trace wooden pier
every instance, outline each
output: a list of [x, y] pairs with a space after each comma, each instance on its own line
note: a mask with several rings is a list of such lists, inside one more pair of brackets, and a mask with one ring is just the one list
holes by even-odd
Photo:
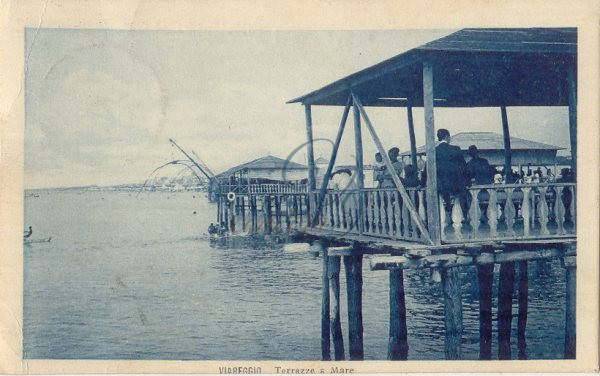
[[[288, 102], [303, 104], [306, 121], [308, 172], [308, 186], [301, 191], [288, 192], [250, 189], [245, 192], [223, 192], [218, 199], [217, 220], [231, 232], [246, 231], [250, 233], [288, 233], [295, 241], [311, 243], [312, 253], [322, 256], [321, 346], [323, 360], [331, 360], [331, 342], [335, 359], [363, 360], [362, 274], [365, 264], [372, 271], [387, 271], [389, 275], [389, 297], [390, 315], [388, 360], [407, 360], [410, 356], [403, 271], [409, 269], [430, 269], [439, 279], [444, 309], [445, 340], [444, 351], [446, 359], [462, 359], [463, 312], [459, 268], [476, 267], [479, 283], [479, 306], [480, 360], [524, 358], [528, 307], [528, 262], [560, 258], [566, 274], [564, 358], [576, 358], [576, 261], [577, 205], [576, 162], [577, 98], [576, 93], [577, 29], [466, 29], [401, 54]], [[439, 195], [434, 118], [434, 105], [440, 107], [497, 107], [503, 132], [505, 184], [473, 185], [446, 203]], [[511, 149], [507, 110], [509, 106], [567, 106], [572, 162], [572, 178], [567, 181], [526, 184], [511, 184]], [[367, 113], [367, 107], [406, 108], [412, 162], [417, 164], [412, 107], [423, 107], [426, 145], [426, 181], [423, 187], [413, 188], [405, 187]], [[312, 108], [319, 105], [343, 107], [341, 120], [327, 170], [320, 188], [316, 186], [313, 146]], [[353, 115], [356, 165], [356, 183], [341, 190], [327, 189], [351, 106]], [[373, 140], [394, 183], [394, 188], [364, 188], [363, 161], [363, 131]], [[349, 342], [345, 351], [340, 320], [340, 269], [343, 261], [345, 267]], [[498, 296], [497, 351], [492, 350], [492, 287], [496, 263], [500, 267]], [[517, 353], [510, 347], [514, 284], [518, 279]]]

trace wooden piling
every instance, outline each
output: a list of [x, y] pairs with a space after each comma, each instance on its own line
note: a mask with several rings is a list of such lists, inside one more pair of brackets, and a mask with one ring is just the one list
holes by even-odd
[[479, 358], [481, 360], [491, 360], [492, 338], [492, 293], [493, 279], [494, 263], [488, 264], [478, 265], [479, 297], [479, 309], [480, 341], [479, 345], [480, 349]]
[[235, 232], [235, 224], [236, 226], [235, 217], [235, 211], [236, 209], [235, 204], [235, 200], [233, 201], [229, 201], [230, 215], [230, 230], [232, 233]]
[[574, 256], [563, 257], [563, 262], [566, 270], [565, 319], [565, 332], [564, 355], [564, 359], [576, 359], [576, 257]]
[[362, 301], [362, 254], [355, 254], [357, 255], [344, 256], [344, 264], [346, 275], [348, 313], [349, 339], [349, 354], [350, 360], [363, 360], [364, 356], [363, 345]]
[[340, 280], [339, 282], [340, 265], [341, 261], [339, 256], [329, 256], [329, 281], [331, 289], [330, 296], [333, 313], [330, 319], [330, 326], [332, 339], [334, 350], [334, 360], [345, 360], [343, 338], [341, 324], [340, 301]]
[[514, 262], [506, 262], [501, 264], [500, 271], [498, 293], [498, 358], [501, 360], [511, 360], [511, 351], [510, 342], [512, 315], [512, 298], [514, 287], [514, 275], [515, 273]]
[[327, 248], [320, 242], [316, 241], [315, 246], [319, 250], [322, 257], [322, 294], [321, 327], [321, 338], [322, 360], [331, 360], [330, 349], [330, 305], [329, 282], [329, 274], [328, 270], [329, 266], [329, 260]]
[[403, 280], [403, 269], [390, 269], [389, 276], [389, 282], [390, 286], [389, 295], [390, 315], [389, 332], [388, 355], [388, 360], [406, 360], [408, 353], [406, 314], [405, 298]]
[[522, 360], [526, 360], [526, 336], [525, 338], [528, 309], [528, 262], [526, 261], [519, 261], [519, 280], [518, 303], [518, 322], [517, 327], [518, 359]]
[[461, 359], [462, 354], [461, 349], [463, 325], [460, 277], [457, 268], [441, 268], [441, 281], [444, 300], [445, 318], [445, 358], [448, 360], [454, 360]]

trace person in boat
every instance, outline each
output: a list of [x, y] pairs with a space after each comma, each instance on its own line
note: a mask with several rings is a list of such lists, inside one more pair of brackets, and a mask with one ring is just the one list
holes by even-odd
[[215, 223], [211, 223], [208, 228], [208, 233], [211, 235], [217, 234], [218, 233], [218, 229], [216, 225], [213, 224]]
[[220, 226], [218, 230], [218, 235], [220, 236], [224, 236], [227, 232], [227, 228], [224, 221], [222, 221]]
[[32, 234], [32, 226], [30, 226], [27, 228], [29, 229], [24, 232], [23, 237], [24, 239], [28, 239]]
[[493, 170], [489, 163], [486, 159], [479, 156], [477, 147], [475, 145], [471, 145], [468, 149], [468, 153], [471, 158], [466, 164], [466, 170], [468, 178], [467, 182], [476, 184], [474, 185], [479, 185], [492, 184], [494, 181], [494, 175]]

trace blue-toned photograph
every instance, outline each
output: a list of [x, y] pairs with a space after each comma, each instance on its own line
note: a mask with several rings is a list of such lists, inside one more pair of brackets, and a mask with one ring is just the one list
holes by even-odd
[[576, 358], [577, 138], [577, 28], [484, 28], [413, 30], [142, 30], [26, 28], [24, 44], [24, 221], [23, 236], [23, 359], [242, 360], [523, 360]]

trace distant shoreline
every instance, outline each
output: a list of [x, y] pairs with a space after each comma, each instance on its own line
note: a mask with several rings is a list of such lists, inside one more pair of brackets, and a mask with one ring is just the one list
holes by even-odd
[[202, 186], [192, 187], [181, 187], [159, 186], [143, 186], [143, 184], [122, 184], [124, 185], [104, 186], [98, 186], [94, 185], [84, 186], [62, 187], [27, 188], [23, 190], [25, 193], [29, 193], [47, 191], [73, 191], [77, 190], [105, 192], [108, 191], [133, 192], [137, 192], [141, 191], [146, 192], [205, 192], [207, 188]]

